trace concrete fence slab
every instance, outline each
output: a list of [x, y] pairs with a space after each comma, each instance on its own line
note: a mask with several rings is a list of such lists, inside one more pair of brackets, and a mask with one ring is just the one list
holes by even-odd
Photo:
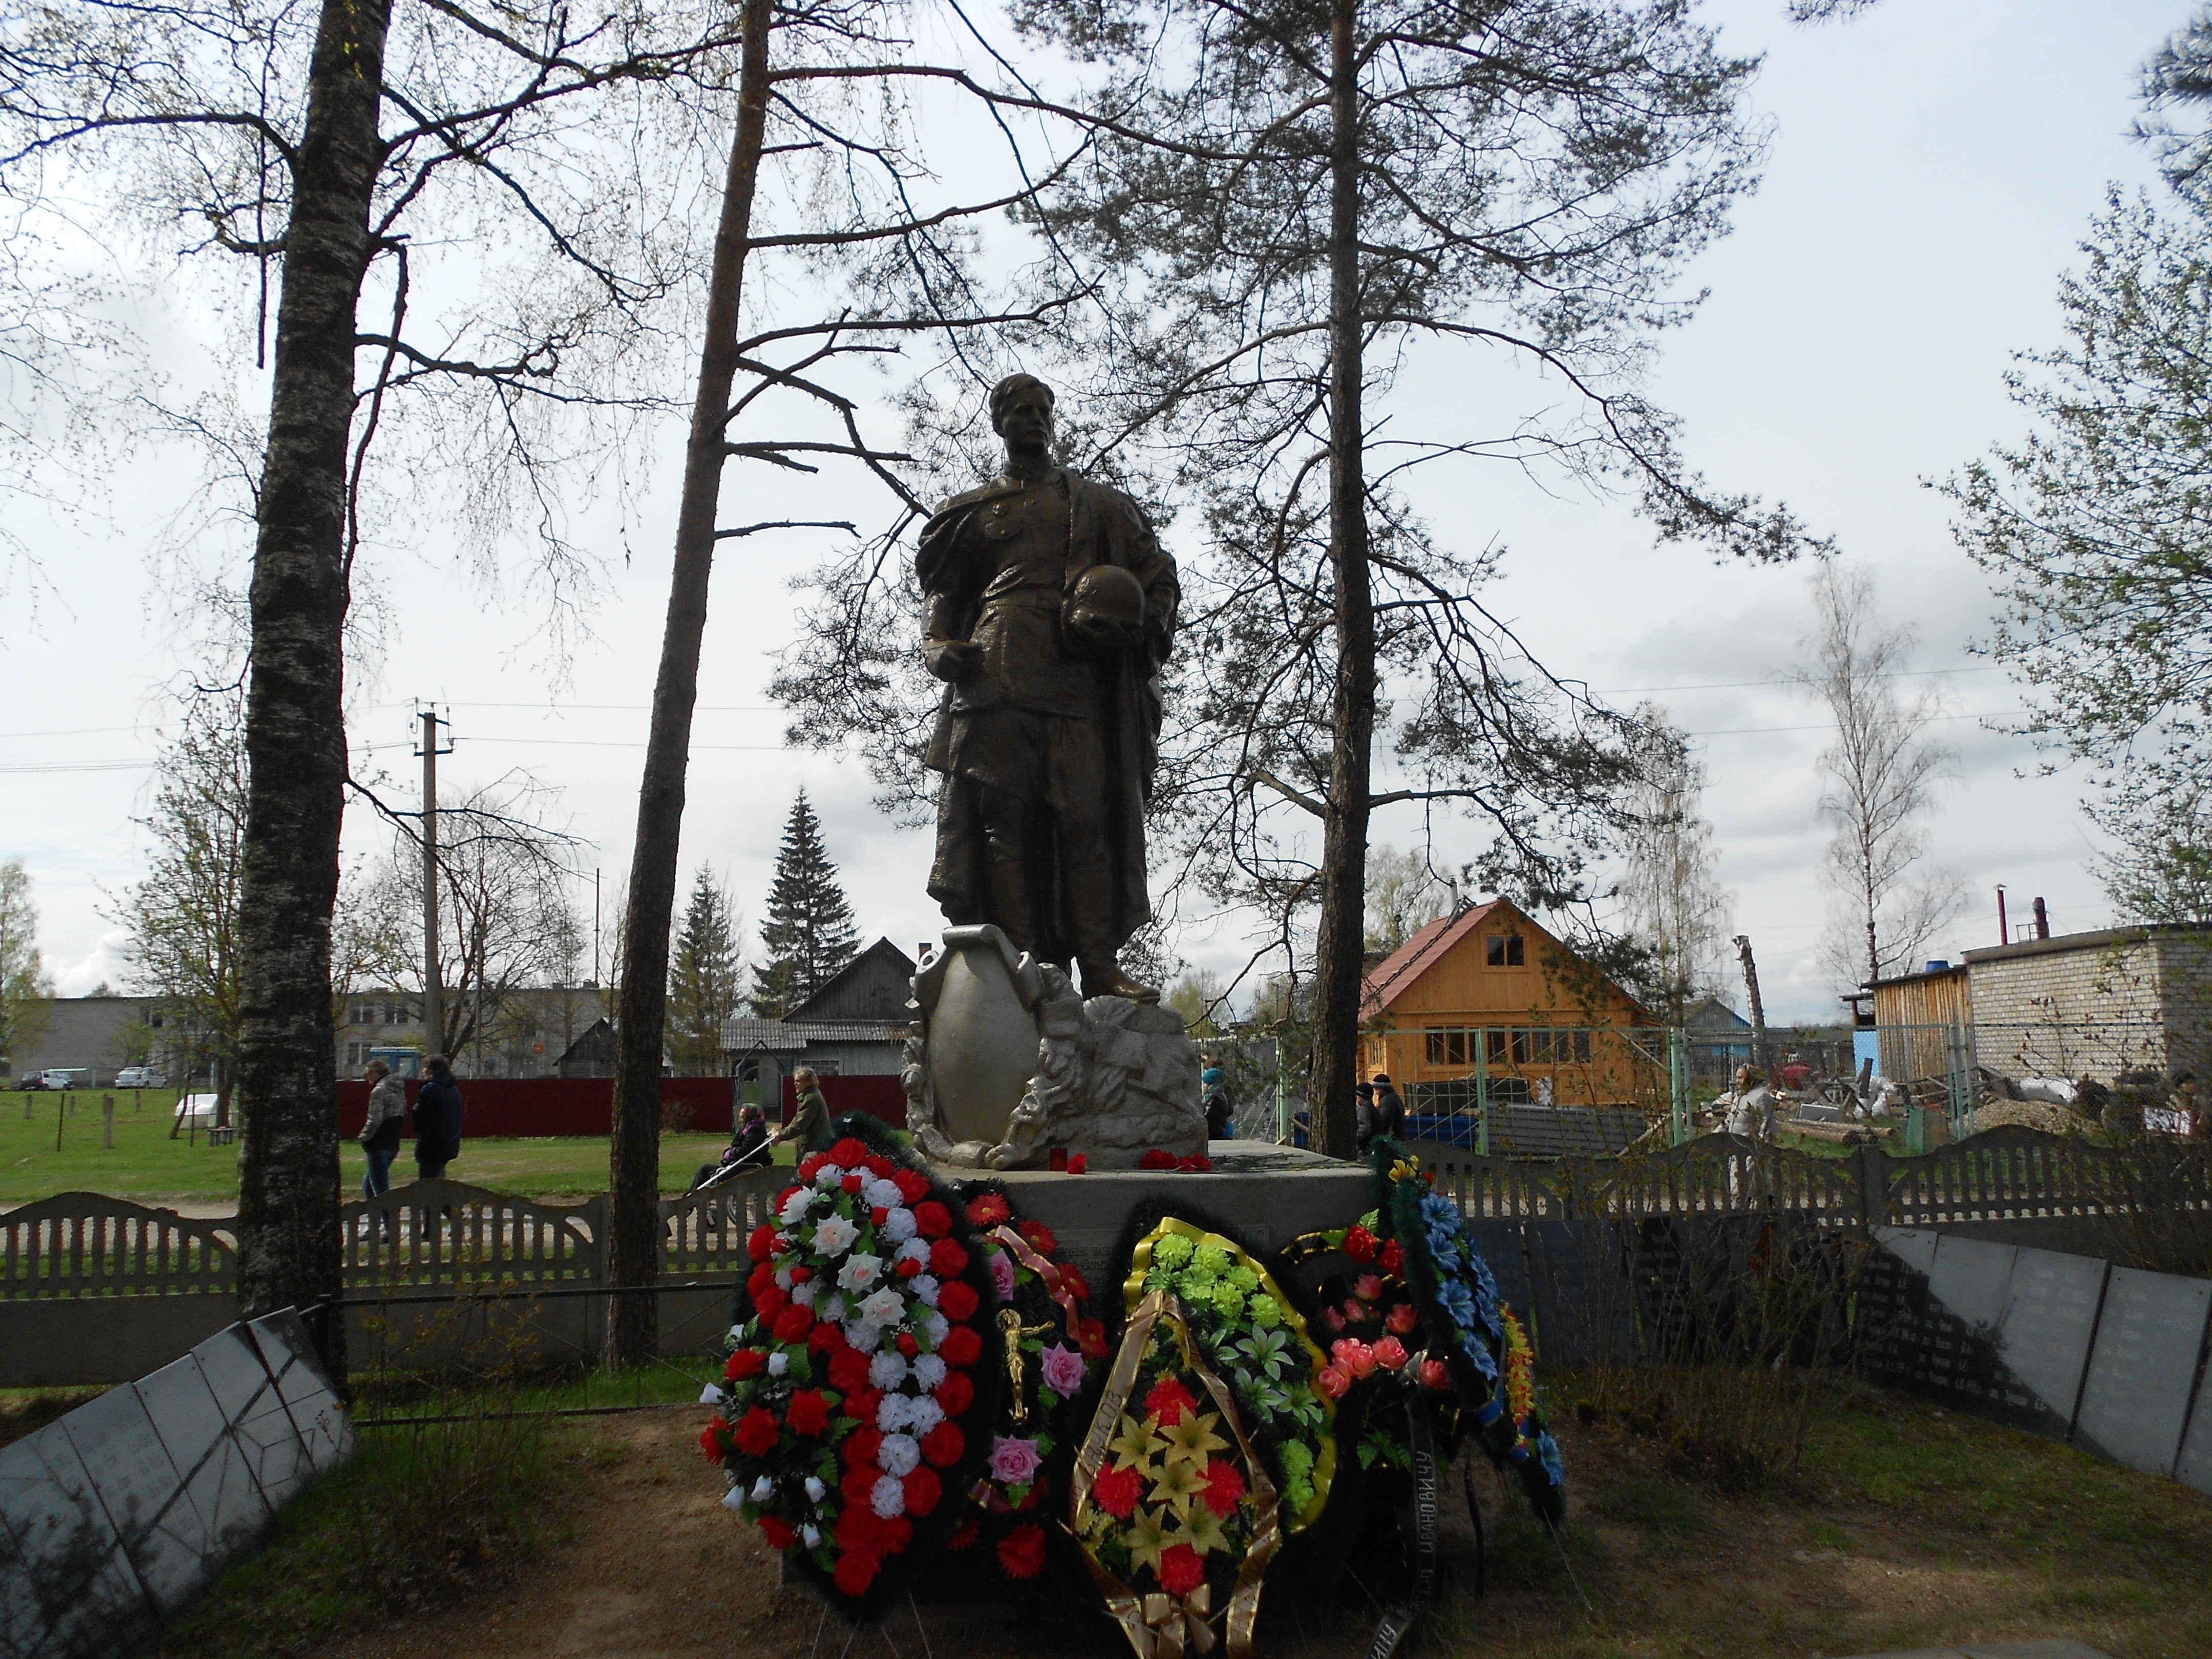
[[2075, 1440], [2112, 1461], [2143, 1472], [2167, 1477], [2174, 1472], [2212, 1304], [2212, 1281], [2114, 1267], [2111, 1272], [2075, 1428]]

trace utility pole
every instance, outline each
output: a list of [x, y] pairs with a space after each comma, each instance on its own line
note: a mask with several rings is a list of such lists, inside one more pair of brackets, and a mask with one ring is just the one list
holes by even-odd
[[1746, 982], [1753, 1033], [1753, 1062], [1763, 1073], [1768, 1071], [1766, 1030], [1755, 962], [1750, 940], [1746, 934], [1735, 937]]
[[441, 1052], [444, 1037], [444, 1001], [439, 954], [436, 759], [441, 752], [451, 752], [450, 744], [443, 751], [439, 748], [437, 727], [444, 723], [432, 708], [420, 711], [421, 732], [418, 751], [422, 760], [422, 834], [424, 929], [424, 1002], [425, 1055]]

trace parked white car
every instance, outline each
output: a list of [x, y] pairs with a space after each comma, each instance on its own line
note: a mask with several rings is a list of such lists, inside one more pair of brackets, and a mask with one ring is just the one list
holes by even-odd
[[56, 1067], [47, 1069], [40, 1073], [40, 1088], [54, 1091], [72, 1090], [86, 1086], [91, 1073], [87, 1069]]
[[166, 1086], [166, 1075], [152, 1067], [142, 1066], [126, 1066], [118, 1072], [115, 1082], [115, 1087], [126, 1089], [146, 1088], [161, 1088]]

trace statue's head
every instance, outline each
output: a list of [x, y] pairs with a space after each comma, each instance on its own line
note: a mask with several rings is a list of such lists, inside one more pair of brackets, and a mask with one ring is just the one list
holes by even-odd
[[1054, 396], [1050, 387], [1033, 375], [1017, 374], [1000, 380], [990, 392], [989, 404], [992, 423], [1012, 453], [1041, 454], [1048, 448], [1053, 434]]

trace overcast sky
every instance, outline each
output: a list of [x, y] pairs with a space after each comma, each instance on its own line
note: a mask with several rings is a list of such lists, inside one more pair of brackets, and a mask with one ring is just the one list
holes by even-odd
[[[1887, 615], [1918, 629], [1917, 671], [1944, 695], [1961, 766], [1932, 823], [1936, 854], [1972, 895], [1942, 954], [1996, 942], [1994, 884], [2006, 883], [2016, 921], [2041, 894], [2059, 932], [2107, 921], [2073, 775], [2039, 778], [2032, 749], [1984, 724], [2020, 707], [2008, 680], [1971, 654], [1990, 616], [1987, 588], [1949, 538], [1945, 501], [1925, 486], [2021, 428], [2001, 382], [2013, 351], [2057, 343], [2055, 286], [2109, 183], [2150, 184], [2150, 162], [2128, 137], [2141, 62], [2185, 16], [2179, 4], [1888, 0], [1849, 26], [1791, 29], [1781, 0], [1735, 0], [1706, 9], [1734, 49], [1767, 57], [1752, 98], [1774, 128], [1765, 185], [1693, 274], [1711, 289], [1700, 319], [1670, 337], [1652, 391], [1686, 418], [1685, 453], [1717, 485], [1782, 499], [1874, 574]], [[1803, 570], [1718, 568], [1699, 553], [1662, 547], [1622, 504], [1545, 494], [1502, 471], [1424, 487], [1423, 507], [1464, 546], [1501, 541], [1510, 550], [1492, 600], [1551, 668], [1629, 702], [1650, 696], [1697, 737], [1714, 780], [1708, 802], [1738, 927], [1756, 943], [1771, 1017], [1826, 1018], [1836, 1005], [1813, 955], [1825, 918], [1815, 759], [1825, 738], [1817, 711], [1783, 684], [1811, 618]], [[106, 903], [139, 872], [161, 689], [191, 664], [151, 544], [184, 475], [155, 465], [125, 483], [119, 533], [86, 537], [20, 518], [43, 554], [47, 583], [33, 610], [20, 578], [7, 595], [0, 652], [0, 858], [21, 856], [33, 876], [47, 964], [65, 994], [126, 978]], [[381, 659], [353, 669], [355, 765], [412, 776], [410, 716], [416, 698], [450, 704], [457, 750], [445, 764], [453, 787], [526, 768], [561, 792], [572, 829], [591, 844], [578, 896], [587, 912], [594, 865], [612, 888], [625, 866], [663, 606], [680, 435], [659, 449], [655, 493], [629, 524], [608, 529], [608, 591], [563, 681], [550, 668], [536, 613], [506, 592], [487, 593], [436, 538], [378, 554], [396, 625]], [[760, 538], [724, 554], [714, 582], [684, 839], [684, 866], [713, 861], [757, 925], [781, 825], [798, 787], [813, 797], [866, 935], [887, 934], [908, 951], [942, 924], [923, 892], [930, 842], [876, 816], [858, 765], [783, 749], [763, 686], [792, 624], [787, 578], [811, 561], [803, 541]], [[1228, 931], [1199, 929], [1182, 943], [1191, 961], [1227, 969], [1246, 954]], [[1415, 368], [1405, 395], [1445, 409], [1460, 387]], [[1473, 857], [1445, 827], [1439, 864]], [[1375, 839], [1406, 843], [1415, 827], [1382, 821]], [[358, 823], [349, 846], [377, 845], [374, 825]]]

